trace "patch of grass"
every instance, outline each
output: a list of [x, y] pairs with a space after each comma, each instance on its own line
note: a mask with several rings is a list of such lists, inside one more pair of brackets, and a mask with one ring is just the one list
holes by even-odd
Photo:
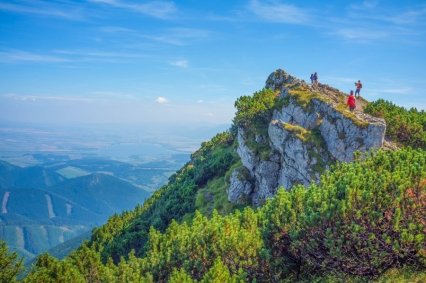
[[357, 117], [354, 113], [349, 110], [347, 105], [343, 103], [339, 103], [339, 104], [335, 106], [335, 109], [345, 117], [351, 120], [353, 123], [359, 127], [364, 128], [366, 128], [369, 124], [368, 122]]
[[310, 104], [313, 98], [317, 98], [316, 97], [312, 92], [306, 90], [300, 89], [294, 89], [289, 91], [289, 95], [290, 95], [296, 99], [298, 105], [299, 105], [306, 110]]
[[295, 125], [283, 122], [282, 124], [281, 124], [284, 129], [292, 133], [298, 138], [302, 141], [305, 142], [309, 140], [310, 139], [311, 131], [308, 130], [298, 125]]
[[289, 85], [290, 88], [288, 94], [293, 97], [300, 106], [306, 110], [308, 110], [311, 105], [311, 101], [314, 99], [327, 103], [333, 103], [333, 107], [340, 113], [345, 117], [351, 120], [356, 125], [364, 128], [370, 125], [365, 121], [357, 117], [354, 113], [349, 110], [346, 104], [346, 98], [342, 94], [340, 103], [334, 102], [325, 95], [319, 92], [313, 91], [303, 86], [299, 86], [291, 88]]
[[[224, 175], [215, 178], [207, 182], [207, 184], [198, 190], [195, 199], [195, 209], [202, 213], [204, 215], [209, 217], [213, 214], [213, 210], [217, 210], [221, 215], [225, 215], [230, 213], [237, 209], [242, 209], [244, 205], [237, 205], [232, 203], [228, 201], [227, 189], [230, 183], [230, 178], [232, 173], [237, 169], [243, 167], [240, 158], [239, 160], [232, 164]], [[190, 213], [184, 217], [184, 221], [191, 222], [194, 215], [194, 213]]]
[[204, 215], [210, 217], [215, 209], [222, 215], [230, 214], [234, 210], [239, 207], [235, 205], [228, 201], [226, 189], [227, 189], [228, 185], [225, 181], [225, 177], [218, 177], [214, 179], [209, 181], [206, 185], [197, 192], [195, 204], [195, 208]]

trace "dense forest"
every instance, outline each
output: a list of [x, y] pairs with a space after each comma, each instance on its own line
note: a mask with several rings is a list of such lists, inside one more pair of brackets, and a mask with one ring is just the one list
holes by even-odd
[[[40, 255], [23, 282], [362, 282], [374, 280], [378, 282], [424, 282], [426, 278], [426, 241], [425, 237], [426, 213], [426, 115], [424, 111], [407, 110], [382, 100], [369, 104], [365, 111], [384, 118], [388, 124], [386, 136], [399, 144], [400, 149], [393, 151], [380, 150], [363, 156], [358, 154], [354, 162], [336, 164], [323, 174], [319, 183], [306, 187], [298, 185], [289, 190], [280, 189], [276, 196], [259, 208], [229, 203], [226, 198], [226, 189], [232, 169], [242, 165], [235, 151], [236, 135], [234, 125], [251, 120], [255, 128], [261, 125], [273, 108], [282, 103], [272, 91], [264, 90], [251, 97], [243, 97], [236, 102], [237, 112], [233, 127], [228, 131], [217, 135], [211, 140], [202, 144], [200, 149], [193, 154], [190, 161], [170, 178], [169, 183], [161, 188], [142, 205], [129, 212], [112, 216], [104, 226], [95, 229], [90, 240], [65, 259], [60, 261], [47, 254]], [[3, 246], [0, 261], [3, 276], [14, 279], [20, 267], [19, 259]]]

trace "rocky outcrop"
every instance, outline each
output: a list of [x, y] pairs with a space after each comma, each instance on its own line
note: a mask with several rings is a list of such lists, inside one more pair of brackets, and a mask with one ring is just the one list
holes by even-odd
[[[267, 160], [264, 160], [253, 152], [246, 143], [245, 131], [242, 127], [238, 131], [237, 139], [239, 144], [237, 151], [241, 159], [243, 166], [247, 170], [249, 178], [245, 178], [251, 185], [250, 195], [245, 195], [244, 200], [250, 199], [255, 205], [262, 203], [265, 199], [274, 195], [278, 187], [280, 163], [280, 158], [278, 154], [271, 154]], [[238, 190], [235, 186], [241, 183], [242, 175], [240, 174], [232, 174], [230, 187], [228, 191], [234, 192], [234, 196]], [[228, 192], [228, 198], [231, 202], [233, 200]], [[235, 170], [241, 170], [240, 168]]]
[[[343, 93], [326, 85], [319, 84], [313, 87], [279, 69], [269, 76], [266, 83], [266, 87], [279, 92], [283, 106], [273, 111], [271, 120], [267, 126], [267, 135], [255, 135], [254, 139], [248, 133], [251, 129], [238, 127], [238, 146], [237, 150], [247, 174], [240, 174], [241, 168], [234, 172], [231, 176], [230, 186], [228, 190], [228, 197], [230, 201], [239, 203], [243, 200], [248, 200], [257, 206], [276, 193], [278, 187], [282, 186], [289, 189], [296, 184], [308, 185], [312, 181], [318, 181], [322, 172], [336, 161], [349, 162], [353, 160], [355, 151], [365, 152], [382, 147], [386, 126], [383, 119], [375, 118], [360, 112], [350, 113], [344, 105], [346, 97]], [[261, 143], [269, 149], [266, 156], [259, 154], [249, 146], [252, 142]]]

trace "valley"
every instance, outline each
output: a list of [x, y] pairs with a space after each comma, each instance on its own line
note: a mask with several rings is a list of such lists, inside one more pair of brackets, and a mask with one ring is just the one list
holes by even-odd
[[127, 131], [93, 128], [84, 128], [80, 131], [75, 128], [59, 129], [50, 126], [15, 125], [0, 128], [0, 138], [5, 142], [0, 145], [0, 238], [6, 242], [11, 250], [15, 251], [28, 262], [40, 253], [51, 249], [60, 244], [53, 252], [63, 256], [79, 245], [83, 240], [88, 238], [93, 228], [103, 224], [111, 216], [133, 208], [137, 205], [141, 205], [148, 196], [167, 182], [169, 177], [189, 159], [190, 149], [200, 143], [203, 137], [196, 138], [172, 135], [163, 145], [152, 140], [162, 140], [163, 133], [152, 134], [147, 130], [131, 130]]

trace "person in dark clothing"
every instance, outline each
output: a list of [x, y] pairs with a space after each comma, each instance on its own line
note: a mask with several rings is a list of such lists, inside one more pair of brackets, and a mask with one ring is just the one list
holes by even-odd
[[312, 74], [310, 75], [311, 85], [313, 85], [314, 81], [314, 74]]
[[349, 107], [349, 109], [352, 113], [356, 107], [356, 99], [352, 90], [351, 89], [350, 94], [347, 100], [347, 104]]
[[318, 83], [318, 76], [316, 71], [313, 75], [313, 84], [317, 85]]

